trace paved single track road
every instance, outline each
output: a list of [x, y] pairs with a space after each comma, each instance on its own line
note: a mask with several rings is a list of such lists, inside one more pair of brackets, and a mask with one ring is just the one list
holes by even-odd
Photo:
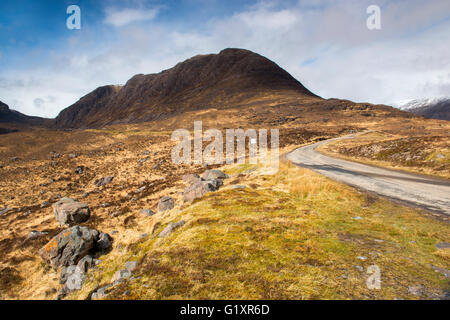
[[286, 158], [292, 161], [296, 165], [310, 169], [326, 176], [332, 179], [388, 198], [392, 200], [398, 200], [404, 203], [446, 215], [446, 217], [450, 216], [450, 182], [442, 179], [419, 175], [357, 163], [324, 155], [315, 150], [316, 148], [333, 140], [350, 138], [353, 136], [348, 136], [323, 141], [310, 145], [299, 148], [287, 154]]

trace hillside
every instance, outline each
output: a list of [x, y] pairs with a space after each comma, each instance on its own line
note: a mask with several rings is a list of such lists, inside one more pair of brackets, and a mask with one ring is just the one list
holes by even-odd
[[286, 95], [317, 98], [309, 90], [273, 62], [251, 51], [240, 49], [226, 49], [217, 54], [199, 55], [178, 64], [172, 68], [159, 73], [146, 75], [140, 74], [133, 77], [123, 86], [103, 86], [83, 97], [79, 101], [62, 111], [54, 121], [57, 128], [66, 128], [97, 127], [109, 124], [142, 122], [163, 119], [187, 111], [211, 108], [223, 108], [241, 105], [253, 98], [269, 92], [282, 92]]
[[52, 121], [53, 120], [37, 117], [28, 116], [17, 111], [10, 109], [8, 105], [0, 101], [0, 134], [5, 133], [17, 131], [23, 129], [34, 127], [42, 126], [42, 127], [51, 125]]

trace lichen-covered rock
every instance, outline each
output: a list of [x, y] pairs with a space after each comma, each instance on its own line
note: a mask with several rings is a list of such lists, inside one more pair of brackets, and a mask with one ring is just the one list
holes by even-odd
[[90, 216], [90, 211], [88, 205], [76, 201], [76, 200], [68, 198], [63, 198], [57, 202], [53, 204], [53, 210], [56, 220], [59, 222], [60, 226], [66, 225], [71, 226], [79, 224], [88, 220]]
[[104, 245], [101, 241], [99, 245], [100, 233], [96, 230], [85, 227], [78, 226], [74, 226], [63, 231], [50, 240], [45, 246], [40, 249], [39, 253], [43, 260], [55, 269], [65, 266], [75, 265], [85, 256], [89, 254], [93, 255], [104, 250]]
[[186, 182], [188, 184], [192, 184], [202, 180], [198, 174], [184, 174], [182, 178], [184, 182]]
[[158, 211], [160, 212], [170, 210], [174, 208], [174, 199], [171, 197], [169, 196], [165, 196], [161, 198], [158, 204]]
[[172, 233], [172, 232], [185, 224], [185, 222], [186, 221], [182, 220], [181, 221], [174, 223], [169, 224], [159, 235], [159, 237], [165, 237]]

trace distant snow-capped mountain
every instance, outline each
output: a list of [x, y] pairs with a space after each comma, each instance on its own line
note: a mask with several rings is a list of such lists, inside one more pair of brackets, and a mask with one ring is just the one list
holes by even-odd
[[443, 97], [441, 98], [433, 98], [415, 99], [399, 105], [398, 108], [405, 111], [411, 112], [415, 114], [422, 115], [428, 118], [446, 120], [450, 120], [450, 97]]

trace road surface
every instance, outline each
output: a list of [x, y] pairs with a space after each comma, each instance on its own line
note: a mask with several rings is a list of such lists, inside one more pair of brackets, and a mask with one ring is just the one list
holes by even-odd
[[340, 159], [324, 155], [315, 150], [317, 147], [330, 141], [338, 139], [351, 138], [351, 136], [338, 138], [323, 141], [297, 149], [287, 155], [287, 159], [300, 166], [311, 169], [332, 179], [358, 188], [372, 192], [385, 197], [446, 215], [448, 217], [450, 214], [450, 182], [445, 180], [386, 169], [381, 168]]

